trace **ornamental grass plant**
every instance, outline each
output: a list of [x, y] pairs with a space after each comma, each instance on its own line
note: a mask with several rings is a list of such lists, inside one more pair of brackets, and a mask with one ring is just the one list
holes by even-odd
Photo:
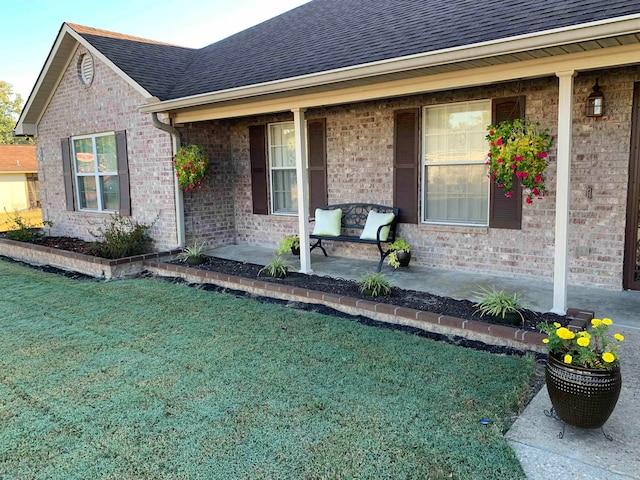
[[611, 319], [607, 318], [600, 319], [594, 318], [587, 330], [575, 333], [558, 323], [541, 325], [540, 330], [549, 336], [542, 341], [547, 345], [549, 354], [569, 365], [593, 369], [605, 369], [609, 370], [619, 366], [618, 350], [620, 343], [625, 340], [621, 333], [609, 334], [609, 328], [613, 323]]
[[340, 317], [321, 314], [151, 278], [112, 281], [76, 280], [0, 260], [0, 379], [0, 479], [157, 479], [427, 479], [522, 480], [526, 478], [514, 453], [503, 436], [511, 424], [523, 397], [527, 394], [533, 370], [533, 358], [499, 355], [468, 349], [387, 328], [379, 328]]

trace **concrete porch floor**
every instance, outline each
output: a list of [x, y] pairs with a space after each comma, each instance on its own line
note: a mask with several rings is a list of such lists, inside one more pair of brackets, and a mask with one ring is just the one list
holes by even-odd
[[[570, 286], [568, 290], [568, 307], [594, 311], [597, 317], [610, 317], [614, 322], [615, 330], [626, 336], [620, 352], [623, 383], [619, 401], [613, 413], [603, 428], [614, 440], [608, 441], [599, 430], [585, 430], [567, 426], [563, 439], [557, 438], [562, 423], [544, 415], [544, 410], [551, 407], [546, 387], [542, 388], [505, 435], [529, 480], [555, 480], [559, 479], [640, 480], [640, 395], [640, 291], [613, 291], [599, 288]], [[510, 278], [474, 273], [465, 273], [414, 266], [395, 270], [385, 264], [382, 271], [395, 286], [460, 299], [478, 300], [472, 294], [482, 287], [522, 293], [523, 303], [533, 310], [548, 311], [552, 305], [553, 286], [551, 281]], [[355, 280], [365, 273], [376, 272], [377, 260], [350, 259], [334, 256], [325, 257], [320, 253], [312, 252], [313, 274]], [[264, 265], [272, 261], [276, 248], [250, 245], [233, 245], [208, 251], [213, 256]], [[299, 258], [287, 253], [283, 258], [295, 272], [299, 267]]]

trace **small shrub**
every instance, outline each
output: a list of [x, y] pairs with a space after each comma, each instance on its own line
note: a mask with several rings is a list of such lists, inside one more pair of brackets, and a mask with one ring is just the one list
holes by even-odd
[[[10, 217], [5, 223], [10, 226], [8, 231], [6, 233], [6, 238], [16, 241], [32, 243], [36, 242], [44, 236], [43, 230], [34, 226], [29, 219], [24, 219], [16, 209], [12, 215], [5, 208], [5, 213]], [[47, 221], [43, 221], [43, 224], [47, 226], [52, 226], [54, 223]]]
[[473, 294], [481, 299], [476, 305], [477, 308], [475, 312], [480, 312], [481, 316], [487, 315], [505, 320], [508, 314], [517, 313], [524, 323], [524, 318], [521, 312], [524, 308], [520, 303], [521, 294], [518, 292], [513, 293], [512, 295], [507, 293], [503, 290], [499, 291], [481, 288], [479, 292]]
[[273, 261], [265, 266], [259, 270], [258, 275], [263, 274], [270, 277], [278, 278], [282, 278], [286, 277], [288, 272], [288, 268], [286, 264], [282, 260], [278, 254]]
[[360, 288], [361, 293], [374, 297], [377, 297], [383, 295], [389, 295], [391, 292], [391, 283], [386, 279], [382, 273], [374, 273], [363, 275], [357, 282]]
[[157, 220], [157, 217], [151, 225], [142, 224], [130, 218], [122, 216], [116, 213], [112, 215], [105, 225], [98, 228], [96, 233], [90, 231], [89, 233], [98, 239], [92, 246], [93, 253], [104, 258], [114, 259], [143, 254], [147, 252], [152, 241], [148, 233]]
[[206, 257], [204, 253], [205, 247], [205, 242], [203, 242], [199, 244], [194, 244], [190, 246], [183, 248], [182, 252], [178, 254], [177, 259], [183, 262], [191, 264], [198, 264], [206, 262]]

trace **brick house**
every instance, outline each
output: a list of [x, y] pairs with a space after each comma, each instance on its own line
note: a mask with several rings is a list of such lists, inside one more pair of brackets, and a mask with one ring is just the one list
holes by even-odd
[[[612, 0], [603, 9], [590, 0], [537, 0], [474, 2], [316, 0], [202, 49], [192, 49], [64, 23], [17, 125], [16, 134], [35, 136], [38, 147], [44, 218], [54, 222], [51, 234], [87, 237], [87, 227], [115, 210], [146, 223], [158, 218], [152, 232], [158, 250], [203, 240], [212, 246], [235, 244], [277, 244], [283, 235], [300, 232], [302, 242], [301, 271], [312, 270], [308, 246], [308, 214], [323, 203], [370, 202], [400, 207], [399, 234], [411, 244], [416, 262], [426, 266], [554, 280], [554, 312], [565, 313], [567, 283], [614, 289], [640, 289], [639, 218], [640, 202], [640, 3]], [[527, 205], [521, 193], [507, 199], [485, 176], [486, 125], [521, 115], [550, 129], [556, 138], [549, 164], [546, 198]], [[215, 172], [202, 190], [183, 193], [176, 187], [171, 158], [178, 145], [205, 145]], [[375, 254], [360, 245], [335, 244], [334, 254], [376, 259]], [[600, 116], [586, 115], [587, 100], [598, 82], [605, 102]], [[78, 153], [105, 153], [109, 165], [83, 170]]]
[[39, 204], [39, 198], [38, 165], [37, 166], [35, 146], [29, 145], [0, 145], [0, 213], [19, 211], [38, 208]]

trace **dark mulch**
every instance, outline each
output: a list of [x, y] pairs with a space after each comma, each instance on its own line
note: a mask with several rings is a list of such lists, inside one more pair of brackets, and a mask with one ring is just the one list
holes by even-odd
[[[262, 266], [254, 264], [210, 257], [207, 262], [194, 268], [214, 271], [254, 279], [259, 278], [265, 281], [319, 291], [366, 300], [374, 300], [372, 297], [362, 294], [356, 282], [349, 280], [290, 272], [285, 278], [279, 279], [257, 274]], [[376, 302], [392, 304], [398, 306], [466, 319], [499, 324], [487, 316], [483, 317], [476, 313], [476, 308], [473, 302], [466, 300], [458, 300], [450, 298], [412, 290], [406, 290], [393, 287], [391, 295], [374, 298]], [[541, 313], [529, 310], [523, 310], [524, 324], [517, 327], [529, 330], [538, 330], [537, 325], [542, 322], [559, 322], [563, 324], [567, 323], [566, 317], [550, 313]]]
[[36, 244], [53, 248], [89, 255], [95, 255], [95, 250], [93, 247], [94, 243], [71, 237], [64, 237], [44, 236], [35, 241]]

